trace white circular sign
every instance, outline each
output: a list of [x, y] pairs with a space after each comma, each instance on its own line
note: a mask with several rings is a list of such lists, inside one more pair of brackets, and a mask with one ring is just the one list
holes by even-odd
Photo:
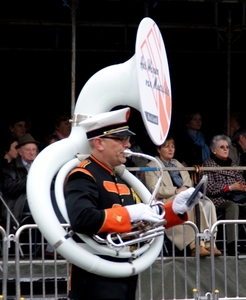
[[140, 98], [140, 109], [145, 126], [152, 141], [157, 145], [161, 145], [165, 140], [169, 130], [171, 119], [171, 88], [169, 70], [165, 47], [160, 30], [154, 21], [149, 18], [144, 18], [141, 22], [138, 29], [136, 44], [136, 65]]

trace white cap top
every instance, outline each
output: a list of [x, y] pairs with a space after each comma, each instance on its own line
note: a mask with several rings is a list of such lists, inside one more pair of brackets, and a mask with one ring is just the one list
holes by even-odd
[[83, 126], [84, 127], [86, 131], [87, 137], [89, 140], [98, 137], [106, 135], [134, 135], [136, 134], [131, 131], [130, 132], [127, 122], [129, 118], [130, 114], [130, 108], [126, 108], [118, 110], [102, 113], [91, 117], [79, 123], [79, 125]]

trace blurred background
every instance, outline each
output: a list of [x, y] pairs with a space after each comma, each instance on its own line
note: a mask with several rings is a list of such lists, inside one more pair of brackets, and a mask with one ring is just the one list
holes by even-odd
[[[240, 112], [245, 115], [245, 104], [246, 95], [245, 84], [246, 48], [245, 1], [223, 0], [213, 1], [185, 0], [179, 1], [155, 0], [54, 0], [50, 1], [32, 0], [1, 0], [0, 13], [0, 70], [1, 74], [0, 103], [1, 122], [3, 126], [13, 112], [25, 112], [31, 119], [37, 134], [44, 130], [48, 119], [58, 113], [72, 114], [71, 102], [73, 88], [75, 101], [84, 85], [90, 77], [103, 68], [113, 64], [123, 63], [134, 55], [137, 29], [139, 24], [144, 17], [150, 17], [156, 22], [162, 33], [167, 53], [172, 87], [172, 130], [178, 130], [183, 113], [187, 110], [196, 109], [201, 111], [203, 118], [203, 132], [209, 136], [222, 131], [229, 112]], [[76, 19], [76, 44], [75, 79], [72, 84], [71, 76], [72, 60], [72, 23]]]

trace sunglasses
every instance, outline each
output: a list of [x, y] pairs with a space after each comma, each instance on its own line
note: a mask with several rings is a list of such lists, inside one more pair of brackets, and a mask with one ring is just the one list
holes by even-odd
[[225, 149], [223, 150], [228, 149], [229, 149], [229, 146], [226, 146], [222, 145], [218, 147], [221, 149]]
[[106, 139], [110, 139], [117, 140], [123, 143], [127, 141], [128, 143], [130, 140], [130, 136], [121, 136], [117, 137], [113, 136], [115, 137], [109, 136], [104, 136], [100, 138]]

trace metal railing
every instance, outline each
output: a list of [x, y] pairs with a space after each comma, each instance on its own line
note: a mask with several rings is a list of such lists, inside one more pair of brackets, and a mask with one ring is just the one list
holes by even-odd
[[[196, 225], [191, 222], [184, 223], [184, 235], [183, 240], [185, 245], [185, 231], [186, 226], [191, 226], [195, 233], [195, 242], [198, 246], [200, 239], [210, 239], [211, 252], [210, 259], [200, 259], [199, 252], [199, 247], [196, 247], [196, 257], [190, 257], [185, 246], [183, 256], [177, 256], [174, 243], [166, 240], [169, 245], [169, 253], [167, 253], [167, 245], [163, 244], [163, 250], [152, 266], [147, 270], [139, 274], [138, 287], [136, 295], [138, 300], [152, 299], [156, 300], [161, 299], [190, 299], [203, 300], [207, 299], [211, 300], [224, 299], [228, 300], [241, 299], [245, 299], [246, 291], [244, 282], [245, 274], [244, 260], [246, 259], [246, 255], [231, 257], [226, 256], [226, 237], [225, 228], [228, 223], [235, 225], [235, 241], [240, 242], [237, 236], [238, 226], [246, 225], [246, 220], [220, 220], [204, 233], [200, 233]], [[40, 297], [43, 299], [62, 299], [58, 287], [61, 277], [68, 291], [69, 281], [69, 272], [70, 266], [68, 260], [49, 260], [45, 259], [45, 248], [46, 242], [41, 233], [38, 242], [34, 239], [35, 234], [38, 230], [37, 224], [27, 224], [21, 227], [10, 211], [7, 206], [7, 218], [6, 229], [0, 226], [2, 259], [0, 262], [0, 270], [2, 273], [2, 294], [4, 299], [8, 299], [7, 290], [8, 283], [11, 279], [15, 281], [15, 295], [16, 299], [20, 299], [23, 294], [21, 287], [23, 280], [28, 281], [30, 285], [29, 294], [24, 296], [31, 299], [35, 298], [35, 288], [34, 283], [41, 280], [42, 284], [42, 291]], [[200, 174], [203, 170], [211, 170], [215, 171], [221, 169], [246, 170], [246, 167], [235, 167], [205, 168], [194, 166], [195, 167], [172, 168], [165, 168], [166, 171], [171, 170], [185, 170], [195, 172]], [[219, 257], [214, 257], [213, 234], [220, 225], [222, 246], [223, 255]], [[47, 295], [47, 291], [46, 287], [47, 281], [52, 278], [54, 282], [54, 290], [52, 295]], [[9, 226], [11, 217], [16, 224], [16, 234], [9, 234]], [[131, 171], [150, 171], [150, 168], [127, 168]], [[13, 259], [10, 255], [9, 249], [14, 242], [15, 248]], [[201, 277], [206, 267], [206, 278]], [[28, 272], [23, 274], [24, 267], [28, 268]], [[63, 224], [62, 226], [69, 228], [69, 224]], [[26, 239], [23, 243], [22, 239], [24, 234]], [[1, 200], [5, 206], [5, 203], [1, 196]], [[62, 274], [59, 273], [62, 267]], [[242, 272], [243, 276], [239, 276]]]
[[[212, 300], [221, 299], [245, 299], [246, 291], [244, 282], [245, 278], [245, 262], [246, 256], [239, 256], [231, 257], [226, 255], [226, 239], [222, 239], [223, 245], [222, 249], [223, 255], [219, 257], [214, 257], [213, 234], [217, 227], [221, 225], [222, 236], [225, 235], [225, 226], [229, 223], [235, 225], [235, 235], [239, 226], [246, 224], [246, 220], [236, 220], [232, 221], [220, 220], [214, 224], [210, 230], [200, 234], [195, 224], [189, 221], [184, 224], [184, 233], [183, 240], [185, 246], [186, 227], [191, 226], [195, 233], [195, 243], [199, 246], [199, 239], [210, 239], [211, 252], [210, 257], [200, 258], [199, 253], [199, 247], [196, 247], [196, 257], [190, 257], [187, 248], [185, 247], [182, 255], [177, 255], [174, 244], [165, 237], [165, 244], [162, 251], [152, 266], [140, 274], [139, 274], [138, 287], [136, 295], [136, 299], [143, 300], [148, 299], [195, 299], [199, 300], [208, 299]], [[38, 230], [37, 224], [28, 224], [20, 227], [9, 242], [4, 229], [0, 227], [2, 239], [2, 260], [0, 264], [2, 275], [2, 295], [8, 300], [7, 289], [8, 282], [14, 280], [15, 284], [15, 299], [22, 297], [26, 299], [32, 299], [37, 298], [37, 293], [35, 283], [39, 282], [42, 287], [38, 298], [42, 299], [66, 299], [66, 292], [69, 286], [69, 275], [70, 263], [65, 259], [55, 259], [49, 260], [45, 259], [45, 251], [46, 241], [41, 234], [39, 244], [39, 252], [36, 257], [33, 249], [34, 245], [33, 236], [33, 231]], [[11, 243], [15, 243], [15, 253], [13, 258], [7, 257], [8, 249], [6, 249]], [[47, 282], [52, 280], [54, 287], [51, 295], [47, 287]], [[23, 291], [22, 283], [29, 284], [29, 292]], [[25, 258], [21, 258], [19, 248], [22, 244]], [[21, 239], [24, 234], [28, 239], [24, 245]], [[168, 247], [169, 254], [167, 257], [165, 247]], [[59, 285], [62, 280], [62, 293]], [[69, 228], [68, 224], [62, 226]]]

